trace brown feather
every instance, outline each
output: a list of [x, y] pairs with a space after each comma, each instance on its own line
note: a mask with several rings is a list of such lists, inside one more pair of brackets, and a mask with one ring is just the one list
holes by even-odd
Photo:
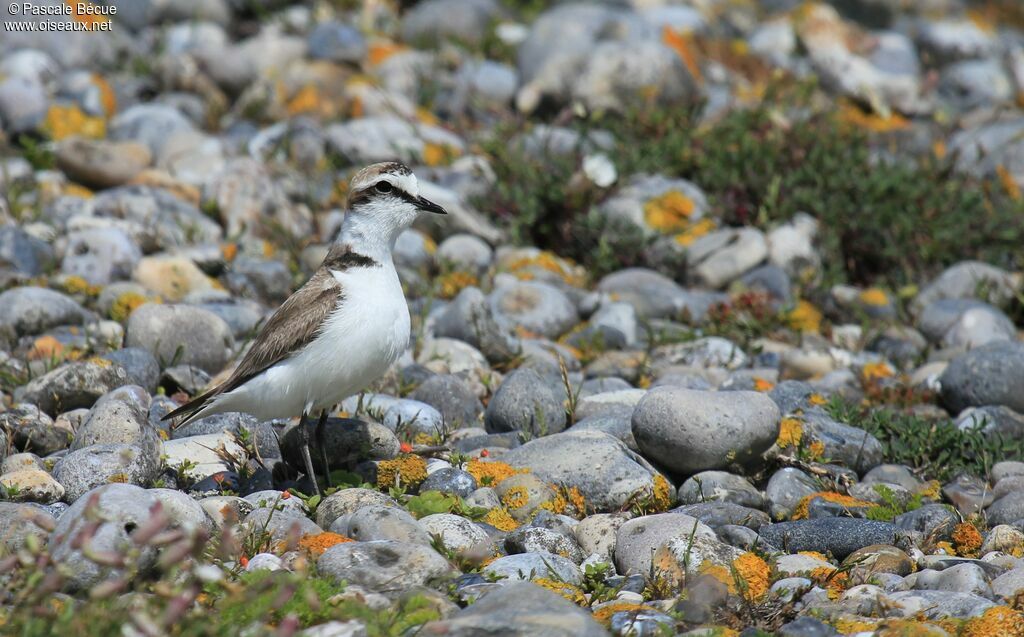
[[370, 267], [379, 265], [370, 258], [354, 252], [346, 245], [333, 245], [323, 264], [304, 286], [289, 297], [264, 325], [252, 346], [229, 378], [222, 383], [164, 416], [163, 420], [186, 416], [179, 426], [187, 423], [212, 399], [220, 394], [232, 391], [269, 368], [296, 353], [316, 338], [323, 322], [336, 307], [343, 295], [341, 286], [332, 274], [330, 270], [343, 270], [353, 267]]

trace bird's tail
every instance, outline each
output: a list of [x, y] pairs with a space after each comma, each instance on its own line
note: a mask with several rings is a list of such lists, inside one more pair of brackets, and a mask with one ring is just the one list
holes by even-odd
[[187, 424], [204, 415], [207, 409], [212, 406], [213, 398], [219, 393], [215, 391], [209, 391], [193, 399], [170, 412], [161, 418], [162, 421], [171, 420], [184, 416], [181, 421], [172, 424], [171, 429], [176, 429]]

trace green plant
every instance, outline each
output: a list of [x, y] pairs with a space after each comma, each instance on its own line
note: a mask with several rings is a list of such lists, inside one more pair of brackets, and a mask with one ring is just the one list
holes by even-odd
[[866, 514], [868, 519], [880, 521], [891, 521], [899, 515], [920, 508], [923, 504], [923, 496], [919, 494], [913, 494], [908, 502], [900, 501], [892, 489], [883, 484], [876, 484], [873, 488], [883, 502], [868, 509]]
[[960, 429], [950, 419], [930, 420], [913, 414], [899, 413], [886, 409], [860, 407], [836, 397], [824, 406], [834, 419], [865, 430], [881, 441], [886, 461], [911, 466], [924, 476], [946, 481], [963, 471], [978, 476], [987, 476], [993, 464], [998, 461], [1024, 459], [1024, 440], [1009, 438], [983, 431], [987, 422], [979, 422], [966, 429]]

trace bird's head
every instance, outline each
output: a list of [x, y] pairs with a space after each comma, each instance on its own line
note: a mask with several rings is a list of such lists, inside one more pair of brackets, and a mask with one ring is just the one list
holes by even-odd
[[348, 209], [343, 227], [343, 233], [347, 230], [361, 234], [373, 233], [392, 244], [399, 234], [411, 225], [421, 213], [447, 214], [444, 208], [420, 195], [416, 177], [408, 167], [398, 162], [386, 162], [369, 165], [360, 171], [351, 179], [348, 200]]

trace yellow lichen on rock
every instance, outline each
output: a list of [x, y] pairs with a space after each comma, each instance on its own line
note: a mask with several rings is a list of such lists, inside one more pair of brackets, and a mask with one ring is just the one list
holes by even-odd
[[694, 222], [675, 235], [674, 239], [676, 243], [684, 247], [690, 246], [698, 239], [708, 234], [712, 231], [716, 229], [717, 225], [713, 219], [708, 218], [704, 218]]
[[767, 593], [770, 585], [770, 569], [767, 563], [757, 554], [750, 552], [745, 552], [733, 561], [732, 566], [735, 574], [742, 584], [744, 597], [750, 601], [758, 600]]
[[775, 444], [780, 448], [784, 448], [792, 446], [799, 446], [802, 439], [803, 431], [802, 423], [798, 418], [792, 417], [786, 417], [781, 420], [780, 424], [779, 435]]
[[451, 299], [458, 295], [462, 290], [468, 287], [477, 286], [479, 282], [478, 278], [473, 274], [461, 271], [454, 271], [442, 275], [437, 279], [439, 286], [438, 296], [444, 299]]
[[883, 307], [889, 305], [890, 300], [886, 292], [878, 288], [869, 288], [860, 292], [859, 299], [862, 304], [875, 307]]
[[[131, 314], [136, 309], [149, 301], [144, 295], [134, 292], [125, 292], [118, 296], [112, 304], [109, 313], [111, 319], [120, 322], [126, 321]], [[159, 303], [159, 300], [154, 301]]]
[[799, 300], [796, 304], [794, 308], [787, 313], [786, 318], [787, 322], [792, 329], [802, 332], [817, 333], [820, 331], [821, 324], [823, 317], [822, 313], [812, 304], [805, 300]]
[[606, 626], [610, 624], [612, 616], [618, 613], [633, 613], [637, 614], [645, 612], [650, 612], [654, 610], [652, 607], [642, 604], [627, 602], [613, 602], [594, 610], [593, 615], [594, 619]]
[[802, 498], [795, 508], [791, 520], [807, 519], [809, 512], [809, 507], [811, 502], [816, 499], [820, 499], [837, 504], [841, 506], [853, 508], [870, 507], [874, 505], [870, 502], [847, 495], [835, 492], [827, 492], [823, 491], [810, 494]]
[[483, 516], [482, 521], [502, 531], [509, 532], [518, 528], [518, 524], [505, 507], [494, 507]]
[[382, 489], [394, 486], [415, 486], [427, 478], [426, 462], [421, 456], [414, 454], [403, 454], [394, 459], [379, 462], [377, 466], [377, 486]]
[[677, 190], [670, 190], [659, 196], [649, 199], [644, 205], [644, 221], [650, 228], [666, 234], [683, 232], [690, 224], [690, 219], [696, 209], [694, 200]]
[[499, 484], [504, 480], [514, 475], [528, 473], [528, 469], [517, 469], [506, 463], [498, 461], [491, 461], [487, 462], [475, 459], [471, 459], [466, 465], [465, 470], [472, 475], [480, 486], [488, 486], [492, 487]]
[[103, 138], [106, 133], [106, 123], [103, 118], [87, 115], [76, 104], [55, 104], [49, 107], [42, 127], [52, 140], [57, 141], [73, 136], [79, 136], [93, 138]]
[[968, 522], [962, 522], [955, 527], [951, 537], [957, 554], [964, 557], [977, 557], [983, 542], [983, 537], [975, 526]]
[[584, 607], [587, 603], [587, 599], [583, 591], [578, 587], [568, 583], [548, 578], [537, 578], [531, 581], [537, 585], [557, 593], [569, 601]]
[[1024, 635], [1024, 612], [1005, 606], [995, 606], [986, 610], [982, 615], [967, 620], [964, 624], [959, 637], [1019, 637]]
[[305, 536], [299, 540], [298, 547], [316, 557], [320, 555], [329, 548], [338, 544], [355, 541], [341, 534], [330, 532], [323, 532], [316, 534]]

